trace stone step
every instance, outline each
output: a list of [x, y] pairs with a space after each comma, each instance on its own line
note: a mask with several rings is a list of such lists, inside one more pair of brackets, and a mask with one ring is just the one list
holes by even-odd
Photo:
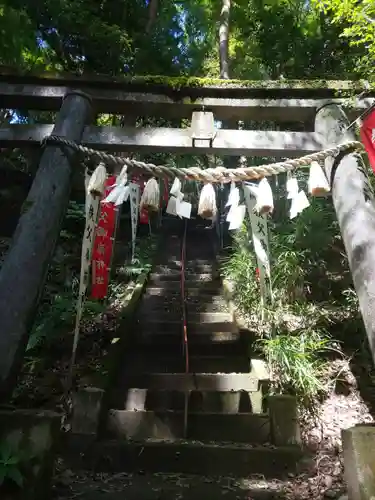
[[193, 259], [192, 259], [187, 256], [188, 258], [186, 258], [185, 263], [186, 267], [192, 266], [195, 265], [203, 266], [212, 265], [216, 265], [216, 260], [212, 259], [197, 258]]
[[[188, 341], [189, 349], [193, 346], [203, 345], [212, 347], [217, 344], [228, 345], [232, 345], [235, 352], [242, 345], [243, 337], [242, 333], [237, 330], [233, 331], [218, 331], [217, 327], [213, 328], [214, 324], [200, 325], [189, 324], [188, 333]], [[137, 342], [143, 346], [149, 345], [158, 346], [161, 350], [168, 349], [172, 350], [183, 346], [182, 323], [174, 323], [173, 329], [162, 323], [156, 323], [152, 325], [151, 322], [147, 327], [147, 331], [137, 331]], [[212, 350], [214, 356], [223, 351]], [[228, 329], [235, 330], [229, 323]], [[205, 349], [202, 353], [208, 351]], [[165, 329], [163, 330], [163, 324]]]
[[[185, 284], [185, 292], [187, 297], [196, 298], [209, 302], [211, 297], [220, 297], [222, 291], [221, 287], [200, 287], [195, 283], [196, 286], [190, 286], [190, 282]], [[169, 296], [177, 296], [181, 297], [181, 291], [179, 286], [175, 285], [171, 287], [149, 286], [145, 289], [144, 297], [153, 296], [164, 296], [167, 292]]]
[[[186, 272], [193, 273], [204, 273], [210, 274], [214, 272], [217, 268], [216, 264], [209, 261], [206, 263], [196, 263], [195, 261], [185, 262], [185, 268]], [[153, 272], [163, 274], [181, 272], [181, 260], [173, 260], [172, 262], [165, 264], [158, 264], [153, 267]]]
[[124, 381], [125, 387], [155, 390], [173, 391], [186, 392], [190, 391], [213, 392], [219, 391], [222, 392], [235, 392], [239, 391], [254, 392], [259, 390], [259, 381], [256, 375], [249, 373], [233, 373], [229, 374], [215, 373], [129, 373]]
[[[155, 266], [161, 266], [170, 268], [174, 268], [178, 265], [181, 269], [182, 262], [181, 257], [181, 252], [179, 248], [178, 251], [172, 252], [168, 254], [160, 255], [157, 258], [155, 262]], [[188, 255], [185, 259], [185, 267], [188, 268], [188, 267], [195, 268], [203, 266], [217, 266], [216, 260], [212, 259], [196, 258], [191, 258], [190, 259]]]
[[[166, 356], [165, 354], [157, 355], [153, 352], [142, 351], [134, 354], [128, 361], [124, 363], [123, 371], [127, 373], [134, 372], [147, 372], [145, 371], [164, 373], [185, 373], [185, 357], [181, 354], [178, 356]], [[249, 372], [250, 368], [250, 362], [249, 357], [244, 354], [231, 356], [189, 355], [189, 371], [192, 372], [202, 373], [206, 372], [211, 373], [234, 373]]]
[[[181, 271], [176, 272], [168, 272], [160, 273], [152, 272], [149, 276], [149, 282], [150, 286], [162, 284], [161, 286], [164, 286], [165, 282], [181, 282]], [[211, 273], [193, 273], [185, 272], [185, 282], [203, 282], [207, 283], [209, 282], [213, 282], [215, 279]]]
[[268, 415], [262, 414], [239, 413], [235, 414], [211, 413], [188, 413], [186, 435], [184, 435], [184, 412], [164, 411], [165, 412], [143, 411], [110, 410], [108, 415], [107, 428], [112, 438], [117, 439], [130, 439], [135, 440], [152, 438], [159, 439], [174, 439], [183, 438], [201, 441], [224, 441], [261, 444], [269, 443], [271, 439], [270, 432], [270, 421]]
[[[232, 315], [227, 312], [191, 312], [187, 309], [188, 330], [194, 332], [210, 332], [215, 331], [219, 332], [236, 331], [238, 328], [232, 319]], [[147, 331], [151, 323], [153, 330], [170, 331], [180, 331], [181, 327], [181, 315], [176, 311], [155, 310], [151, 313], [147, 314], [143, 309], [141, 314], [137, 316], [137, 324], [143, 329]]]
[[[213, 356], [211, 357], [224, 356], [228, 357], [244, 355], [248, 350], [247, 337], [241, 332], [238, 334], [222, 335], [218, 338], [217, 336], [213, 339], [203, 335], [189, 335], [188, 345], [190, 358], [194, 356]], [[151, 336], [142, 337], [141, 333], [137, 332], [138, 337], [133, 341], [138, 352], [149, 353], [156, 357], [172, 357], [181, 358], [184, 354], [183, 335], [181, 330], [180, 335], [172, 334], [158, 335], [156, 338]]]
[[190, 292], [187, 295], [186, 300], [187, 310], [193, 312], [228, 312], [228, 305], [225, 299], [222, 295], [214, 296], [195, 295]]
[[122, 384], [123, 388], [121, 390], [121, 381], [119, 381], [118, 388], [112, 391], [110, 398], [110, 407], [122, 410], [142, 411], [146, 410], [153, 411], [165, 411], [169, 410], [178, 411], [184, 411], [186, 404], [186, 396], [187, 398], [189, 412], [202, 412], [227, 414], [248, 413], [262, 413], [265, 407], [264, 396], [265, 390], [261, 384], [259, 391], [254, 392], [240, 391], [210, 391], [206, 392], [193, 390], [188, 395], [180, 391], [156, 390], [133, 388], [126, 388], [127, 380]]
[[72, 470], [93, 470], [97, 473], [104, 472], [114, 473], [139, 471], [147, 472], [199, 474], [209, 476], [218, 476], [231, 475], [235, 477], [246, 477], [252, 474], [260, 474], [266, 477], [280, 478], [296, 471], [298, 463], [301, 457], [301, 450], [295, 446], [281, 447], [225, 443], [217, 443], [212, 444], [195, 441], [177, 440], [149, 440], [129, 441], [113, 440], [93, 441], [89, 436], [72, 434], [67, 436], [63, 454], [63, 458]]
[[[188, 290], [190, 289], [199, 290], [199, 293], [205, 294], [220, 293], [222, 289], [221, 281], [217, 279], [213, 279], [211, 275], [209, 281], [203, 281], [196, 277], [195, 276], [191, 277], [185, 281], [185, 289]], [[180, 290], [181, 282], [180, 284], [180, 279], [170, 281], [154, 280], [149, 282], [149, 288], [162, 288], [164, 293], [170, 293], [170, 291]]]
[[202, 233], [201, 237], [193, 238], [189, 242], [189, 238], [187, 238], [186, 251], [186, 256], [185, 260], [188, 261], [198, 260], [199, 261], [207, 260], [208, 261], [215, 262], [215, 255], [213, 250], [208, 251], [204, 251], [207, 244], [207, 235]]
[[[152, 295], [144, 296], [138, 310], [141, 316], [145, 313], [151, 313], [155, 311], [161, 311], [168, 312], [172, 311], [181, 314], [182, 308], [182, 302], [181, 295], [179, 294], [167, 295]], [[202, 300], [197, 297], [187, 297], [186, 302], [186, 308], [189, 313], [198, 313], [202, 312], [209, 313], [222, 313], [228, 311], [228, 306], [224, 298], [220, 297], [208, 297], [208, 300]]]

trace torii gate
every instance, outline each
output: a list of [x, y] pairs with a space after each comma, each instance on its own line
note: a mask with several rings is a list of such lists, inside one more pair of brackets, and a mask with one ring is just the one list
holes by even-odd
[[[59, 111], [55, 125], [10, 125], [0, 130], [0, 147], [40, 146], [41, 140], [52, 133], [96, 149], [111, 152], [168, 152], [178, 154], [203, 154], [281, 157], [297, 157], [355, 139], [353, 131], [347, 128], [346, 110], [349, 119], [355, 118], [372, 104], [375, 91], [368, 91], [366, 99], [357, 99], [354, 103], [344, 95], [363, 93], [362, 82], [339, 81], [244, 81], [202, 80], [193, 78], [136, 77], [115, 80], [54, 75], [30, 76], [2, 74], [0, 78], [0, 108]], [[9, 250], [0, 272], [0, 401], [8, 396], [14, 385], [35, 312], [69, 198], [71, 183], [72, 164], [58, 146], [46, 145]], [[326, 167], [326, 174], [331, 183], [332, 197], [348, 258], [371, 350], [375, 361], [375, 210], [372, 193], [360, 154], [351, 153], [338, 155], [333, 166]], [[148, 116], [180, 120], [190, 118], [193, 112], [205, 110], [218, 120], [253, 122], [272, 121], [281, 124], [304, 124], [304, 132], [218, 129], [208, 138], [192, 128], [171, 128], [101, 127], [91, 126], [94, 113], [122, 114], [127, 117]]]

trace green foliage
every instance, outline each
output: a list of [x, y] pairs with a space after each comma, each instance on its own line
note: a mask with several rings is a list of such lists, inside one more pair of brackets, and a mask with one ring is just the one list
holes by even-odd
[[[29, 338], [27, 347], [27, 351], [30, 351], [39, 345], [43, 342], [47, 341], [51, 343], [63, 333], [71, 331], [74, 325], [76, 312], [76, 304], [77, 296], [71, 291], [56, 295], [49, 305], [48, 310], [44, 309], [40, 316], [40, 320], [36, 323]], [[83, 320], [88, 320], [95, 317], [104, 311], [104, 305], [98, 302], [90, 300], [86, 300], [84, 309]]]
[[364, 0], [360, 2], [356, 0], [313, 0], [313, 4], [326, 16], [330, 16], [331, 23], [340, 27], [340, 37], [348, 39], [351, 46], [362, 49], [362, 54], [359, 58], [359, 63], [356, 69], [357, 72], [371, 77], [375, 75], [375, 70], [374, 66], [375, 60], [375, 3], [371, 0]]
[[0, 442], [0, 486], [2, 486], [5, 482], [9, 481], [15, 484], [21, 488], [23, 485], [24, 477], [21, 471], [21, 467], [24, 462], [29, 458], [19, 453], [15, 453], [10, 445], [6, 442]]
[[[54, 256], [52, 264], [49, 269], [47, 283], [43, 294], [41, 306], [37, 318], [30, 335], [26, 351], [31, 351], [44, 342], [53, 342], [63, 332], [70, 331], [74, 324], [76, 309], [76, 298], [78, 294], [80, 266], [80, 250], [85, 219], [84, 206], [76, 201], [70, 201], [60, 236], [60, 242]], [[92, 301], [88, 300], [85, 307], [84, 318], [91, 318], [103, 311], [103, 305]]]
[[41, 62], [41, 54], [38, 48], [34, 29], [30, 19], [24, 9], [18, 9], [11, 5], [4, 4], [0, 6], [0, 45], [2, 49], [0, 55], [0, 64], [12, 66], [14, 65], [20, 68], [37, 68]]
[[[141, 0], [109, 0], [99, 3], [88, 0], [45, 0], [36, 9], [34, 0], [5, 0], [0, 10], [0, 38], [4, 49], [0, 57], [0, 63], [26, 69], [42, 69], [115, 75], [153, 74], [170, 75], [196, 75], [213, 78], [220, 76], [217, 40], [221, 2], [211, 2], [206, 0], [177, 2], [166, 0], [159, 8], [150, 33], [145, 34], [149, 13], [148, 3]], [[237, 0], [231, 7], [229, 51], [231, 62], [231, 76], [235, 78], [274, 79], [282, 75], [287, 78], [336, 77], [347, 77], [357, 70], [357, 61], [367, 72], [372, 71], [374, 26], [368, 19], [374, 17], [374, 8], [370, 0], [357, 5], [354, 0], [343, 2], [339, 0], [315, 0], [311, 4], [301, 0], [290, 1], [282, 0]], [[343, 37], [349, 37], [350, 46]]]
[[[63, 228], [60, 234], [61, 245], [60, 250], [55, 253], [53, 264], [50, 269], [48, 282], [44, 292], [42, 306], [39, 311], [38, 318], [30, 335], [26, 351], [33, 351], [43, 344], [51, 345], [56, 339], [74, 328], [76, 313], [76, 306], [79, 288], [80, 260], [80, 253], [85, 216], [84, 206], [76, 201], [71, 201], [68, 207]], [[118, 267], [113, 275], [109, 286], [108, 295], [106, 303], [100, 302], [86, 298], [82, 318], [83, 322], [93, 320], [105, 311], [107, 302], [111, 302], [120, 299], [126, 292], [129, 281], [138, 279], [139, 275], [151, 268], [151, 259], [155, 250], [155, 246], [157, 241], [156, 237], [147, 237], [137, 242], [134, 262]], [[131, 242], [125, 248], [126, 253], [130, 256]]]
[[324, 330], [315, 330], [307, 327], [293, 332], [278, 332], [276, 336], [264, 338], [258, 341], [268, 361], [273, 377], [273, 390], [280, 393], [291, 393], [297, 395], [300, 401], [309, 404], [319, 395], [326, 393], [328, 388], [323, 379], [325, 364], [321, 356], [336, 349]]
[[[25, 73], [31, 70], [65, 71], [88, 75], [102, 74], [144, 84], [168, 85], [172, 91], [188, 86], [219, 85], [218, 28], [221, 3], [208, 0], [163, 1], [159, 6], [151, 30], [146, 34], [149, 17], [149, 2], [142, 0], [57, 0], [4, 0], [0, 9], [0, 64], [14, 67]], [[363, 78], [374, 75], [374, 23], [368, 20], [375, 17], [373, 0], [358, 3], [353, 0], [314, 0], [310, 3], [303, 0], [236, 0], [231, 6], [229, 50], [231, 79], [225, 85], [240, 84], [245, 88], [262, 85], [266, 87], [302, 87], [301, 79], [319, 79], [316, 87], [327, 88], [326, 79], [345, 79], [361, 72]], [[317, 200], [295, 221], [287, 221], [285, 201], [280, 198], [270, 229], [274, 306], [267, 312], [273, 326], [263, 340], [263, 348], [280, 380], [279, 389], [305, 391], [310, 395], [321, 390], [311, 373], [319, 373], [316, 353], [327, 349], [325, 327], [331, 316], [326, 313], [326, 303], [337, 304], [342, 318], [358, 317], [358, 309], [348, 273], [344, 271], [346, 263], [332, 210], [326, 200]], [[48, 278], [37, 320], [31, 335], [28, 349], [32, 350], [73, 328], [79, 277], [84, 208], [76, 199], [70, 203]], [[235, 282], [238, 306], [249, 317], [259, 317], [259, 288], [255, 278], [257, 266], [245, 225], [234, 239], [232, 254], [227, 258], [223, 272]], [[152, 249], [149, 238], [139, 241], [135, 261], [127, 266], [123, 260], [110, 287], [109, 300], [118, 299], [140, 274], [149, 268]], [[17, 152], [3, 152], [3, 161], [20, 170], [34, 172], [39, 157]], [[24, 123], [51, 123], [55, 118], [48, 112], [18, 112], [17, 117]], [[181, 156], [167, 161], [178, 166], [210, 166], [208, 157]], [[84, 319], [99, 315], [103, 306], [87, 300]], [[193, 187], [187, 184], [184, 188], [187, 199], [196, 204], [197, 197]], [[113, 115], [98, 116], [98, 124], [114, 124]], [[0, 115], [0, 121], [8, 123], [16, 114], [5, 110]], [[145, 160], [163, 164], [166, 155], [150, 155]], [[302, 324], [297, 327], [288, 325], [287, 315]], [[182, 126], [178, 120], [164, 125]], [[275, 124], [261, 124], [275, 130]], [[307, 331], [311, 336], [311, 343], [306, 341]], [[285, 342], [291, 332], [291, 343]], [[152, 119], [143, 119], [148, 126]], [[296, 80], [288, 82], [280, 77]]]
[[225, 277], [230, 279], [235, 284], [235, 298], [239, 307], [244, 313], [249, 314], [254, 313], [254, 309], [258, 308], [259, 294], [258, 286], [255, 279], [257, 263], [255, 255], [250, 245], [248, 233], [248, 228], [245, 223], [240, 230], [234, 235], [233, 250], [229, 256], [223, 260], [222, 272]]
[[[358, 320], [358, 301], [352, 286], [350, 274], [347, 270], [347, 263], [330, 199], [312, 199], [310, 207], [292, 221], [287, 218], [285, 204], [290, 202], [280, 195], [286, 189], [281, 175], [280, 187], [275, 189], [275, 215], [269, 222], [273, 303], [267, 307], [266, 322], [262, 324], [259, 285], [256, 279], [256, 260], [246, 222], [234, 237], [230, 255], [223, 261], [222, 274], [234, 283], [234, 298], [241, 313], [248, 319], [249, 327], [258, 333], [257, 343], [267, 359], [272, 370], [273, 391], [295, 393], [305, 405], [327, 390], [327, 383], [321, 378], [324, 372], [326, 355], [333, 352], [340, 353], [340, 347], [331, 338], [328, 332], [332, 324]], [[300, 182], [306, 180], [303, 173]]]
[[[152, 265], [152, 258], [154, 254], [157, 243], [157, 237], [153, 236], [149, 236], [148, 238], [138, 240], [136, 245], [134, 258], [133, 261], [129, 262], [124, 266], [120, 266], [117, 270], [117, 274], [121, 275], [134, 280], [138, 278], [143, 273], [150, 270]], [[131, 251], [131, 241], [127, 247], [128, 251], [129, 255]]]
[[[198, 5], [191, 9], [191, 22], [183, 22], [186, 7], [171, 0], [165, 1], [159, 11], [151, 31], [148, 35], [144, 34], [148, 18], [148, 3], [141, 0], [109, 0], [99, 3], [88, 0], [59, 1], [47, 0], [37, 6], [33, 0], [5, 0], [6, 9], [12, 9], [17, 15], [22, 17], [22, 25], [18, 31], [18, 24], [7, 16], [8, 25], [4, 20], [4, 39], [12, 38], [18, 32], [24, 33], [19, 43], [25, 46], [24, 37], [29, 35], [34, 42], [34, 53], [39, 52], [45, 69], [61, 70], [78, 73], [98, 73], [110, 75], [129, 74], [178, 74], [186, 72], [195, 61], [199, 63], [208, 43], [199, 35], [204, 32], [207, 25], [205, 18], [205, 10]], [[16, 50], [9, 54], [8, 64], [19, 65]], [[43, 42], [38, 49], [35, 45], [36, 36]]]

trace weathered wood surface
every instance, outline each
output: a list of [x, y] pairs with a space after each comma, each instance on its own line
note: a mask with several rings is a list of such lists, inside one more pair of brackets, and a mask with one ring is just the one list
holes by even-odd
[[[363, 161], [360, 155], [353, 153], [344, 156], [342, 160], [338, 158], [333, 166], [326, 164], [326, 175], [331, 182], [332, 198], [337, 216], [342, 237], [346, 251], [355, 289], [359, 300], [359, 305], [373, 358], [375, 362], [375, 203], [374, 195], [372, 191]], [[352, 129], [346, 130], [348, 122], [343, 112], [334, 104], [318, 111], [315, 122], [315, 130], [325, 139], [327, 148], [346, 140], [355, 140], [355, 135]]]
[[[207, 140], [205, 147], [193, 147], [190, 129], [165, 128], [105, 127], [87, 126], [84, 131], [81, 143], [94, 149], [105, 150], [111, 152], [123, 151], [140, 152], [168, 152], [178, 154], [208, 154], [262, 156], [296, 156], [322, 150], [322, 139], [317, 133], [297, 132], [255, 131], [218, 129], [211, 149]], [[0, 129], [0, 146], [22, 147], [39, 144], [44, 137], [52, 133], [53, 125], [13, 125]]]
[[[135, 75], [131, 76], [121, 75], [117, 77], [86, 72], [83, 76], [70, 73], [24, 71], [6, 66], [0, 64], [0, 81], [7, 81], [15, 83], [27, 83], [46, 82], [57, 83], [61, 85], [82, 83], [86, 83], [93, 86], [105, 86], [109, 88], [119, 87], [136, 88], [161, 88], [173, 90], [177, 89], [202, 91], [214, 89], [227, 91], [228, 89], [257, 91], [262, 90], [271, 91], [281, 91], [296, 92], [301, 91], [333, 97], [339, 91], [352, 91], [356, 93], [368, 91], [369, 82], [362, 80], [328, 80], [324, 79], [306, 80], [295, 79], [257, 80], [244, 80], [212, 78], [203, 78], [187, 76], [170, 77], [162, 75]], [[370, 93], [375, 90], [375, 85], [370, 83]]]
[[271, 89], [269, 96], [264, 98], [258, 95], [261, 89], [245, 88], [214, 89], [210, 88], [202, 89], [190, 88], [173, 91], [172, 95], [169, 89], [145, 87], [142, 92], [131, 86], [127, 89], [122, 86], [98, 86], [98, 82], [39, 79], [34, 83], [12, 83], [4, 81], [0, 74], [0, 107], [7, 108], [49, 110], [54, 111], [60, 108], [62, 98], [70, 88], [78, 88], [92, 97], [94, 107], [96, 112], [120, 114], [124, 113], [139, 116], [155, 116], [171, 118], [191, 118], [192, 110], [201, 110], [203, 106], [207, 110], [213, 111], [216, 119], [223, 120], [231, 119], [260, 121], [273, 120], [281, 122], [306, 121], [314, 118], [316, 110], [327, 102], [333, 102], [344, 107], [351, 117], [357, 116], [358, 112], [370, 106], [374, 99], [369, 97], [354, 103], [345, 98], [329, 97], [329, 89], [327, 89], [327, 98], [311, 98], [311, 89], [292, 91], [289, 97], [282, 96], [281, 89]]
[[[58, 148], [50, 146], [46, 148], [41, 158], [40, 165], [23, 208], [23, 212], [16, 229], [13, 240], [0, 272], [0, 401], [6, 399], [12, 389], [21, 361], [36, 309], [45, 281], [48, 267], [60, 230], [60, 223], [68, 203], [71, 184], [71, 166], [65, 155]], [[91, 111], [90, 99], [79, 93], [71, 93], [64, 101], [53, 132], [76, 141], [80, 141], [84, 126], [88, 121]]]

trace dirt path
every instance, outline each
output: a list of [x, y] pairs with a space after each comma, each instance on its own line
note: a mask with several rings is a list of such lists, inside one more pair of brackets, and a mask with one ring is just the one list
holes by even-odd
[[146, 475], [134, 474], [98, 475], [94, 476], [78, 475], [65, 472], [56, 483], [56, 499], [61, 500], [72, 500], [78, 498], [85, 500], [212, 500], [219, 498], [224, 498], [228, 500], [280, 500], [285, 498], [283, 492], [284, 484], [276, 481], [264, 481], [258, 478], [250, 479], [216, 478], [179, 474], [150, 474]]

